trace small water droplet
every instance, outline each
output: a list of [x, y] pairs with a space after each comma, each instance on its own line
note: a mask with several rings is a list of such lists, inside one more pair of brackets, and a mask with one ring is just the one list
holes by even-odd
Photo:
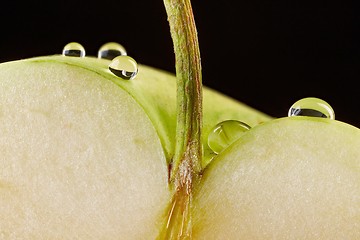
[[123, 55], [127, 55], [126, 49], [121, 45], [115, 42], [109, 42], [101, 46], [98, 52], [98, 58], [103, 59], [113, 60], [115, 57]]
[[335, 119], [335, 115], [334, 111], [330, 105], [326, 102], [325, 101], [318, 98], [304, 98], [294, 103], [289, 110], [288, 115], [289, 117], [296, 116], [302, 116], [319, 117], [333, 119]]
[[80, 44], [76, 42], [70, 42], [72, 43], [68, 43], [63, 49], [62, 54], [63, 56], [78, 57], [85, 57], [85, 51], [84, 47]]
[[210, 132], [208, 138], [208, 144], [211, 149], [216, 153], [218, 154], [219, 153], [242, 135], [251, 128], [251, 127], [244, 123], [240, 121], [234, 120], [228, 120], [220, 123], [215, 126]]
[[128, 80], [135, 78], [136, 75], [138, 71], [138, 66], [136, 61], [132, 58], [128, 56], [119, 56], [115, 58], [114, 58], [110, 64], [109, 66], [109, 70], [117, 76], [123, 79]]

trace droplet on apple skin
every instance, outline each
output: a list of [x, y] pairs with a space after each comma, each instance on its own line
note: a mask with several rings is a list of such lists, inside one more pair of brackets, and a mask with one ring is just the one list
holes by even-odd
[[300, 116], [319, 117], [333, 119], [335, 119], [335, 115], [334, 111], [330, 105], [326, 102], [325, 101], [318, 98], [304, 98], [294, 103], [289, 110], [288, 115], [289, 117], [296, 116]]
[[126, 50], [123, 46], [118, 43], [114, 42], [109, 42], [101, 46], [98, 52], [98, 58], [100, 59], [104, 59], [113, 60], [115, 57], [123, 55], [127, 55], [127, 51]]
[[115, 58], [114, 58], [110, 64], [109, 66], [109, 70], [114, 74], [119, 77], [125, 80], [130, 80], [136, 77], [138, 70], [138, 66], [136, 61], [132, 58], [128, 56], [119, 56]]
[[244, 132], [248, 131], [251, 127], [244, 123], [240, 121], [234, 120], [228, 120], [218, 123], [210, 132], [208, 138], [208, 144], [211, 149], [216, 153], [218, 154], [224, 149], [244, 134]]
[[72, 57], [85, 57], [85, 51], [84, 47], [80, 44], [76, 42], [71, 42], [64, 46], [62, 53], [63, 56]]

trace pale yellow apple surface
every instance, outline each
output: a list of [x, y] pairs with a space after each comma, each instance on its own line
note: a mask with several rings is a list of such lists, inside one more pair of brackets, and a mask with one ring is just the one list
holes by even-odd
[[360, 239], [360, 130], [352, 126], [334, 120], [308, 117], [292, 117], [272, 121], [256, 127], [247, 132], [238, 140], [220, 154], [208, 167], [205, 171], [200, 185], [195, 191], [193, 207], [193, 239]]
[[[166, 226], [169, 205], [174, 194], [172, 185], [168, 182], [169, 172], [169, 164], [174, 153], [176, 118], [176, 80], [174, 75], [139, 64], [139, 72], [134, 80], [124, 80], [111, 73], [108, 68], [110, 61], [87, 57], [83, 58], [60, 56], [50, 56], [0, 64], [0, 239], [156, 239]], [[235, 119], [242, 120], [253, 126], [272, 118], [209, 89], [204, 89], [204, 134], [206, 135], [215, 124], [226, 119]], [[208, 160], [213, 156], [206, 145], [205, 154]]]
[[[113, 75], [108, 69], [109, 61], [90, 58], [77, 58], [54, 56], [2, 64], [0, 66], [0, 239], [156, 239], [166, 226], [169, 205], [174, 194], [172, 186], [168, 180], [168, 168], [174, 151], [176, 118], [176, 83], [173, 75], [140, 65], [138, 75], [131, 81], [123, 80]], [[194, 187], [191, 214], [192, 239], [360, 239], [360, 129], [331, 119], [304, 117], [293, 117], [276, 120], [257, 125], [272, 118], [206, 88], [204, 92], [204, 143], [211, 128], [219, 122], [230, 119], [243, 121], [254, 127], [214, 158], [204, 171], [199, 185]], [[208, 164], [214, 155], [205, 144], [205, 158]]]
[[42, 62], [35, 70], [32, 65], [10, 66], [1, 71], [0, 98], [0, 238], [6, 239], [154, 239], [158, 235], [171, 194], [167, 179], [168, 171], [163, 149], [154, 127], [144, 111], [134, 99], [122, 89], [107, 79], [87, 70], [72, 66]]

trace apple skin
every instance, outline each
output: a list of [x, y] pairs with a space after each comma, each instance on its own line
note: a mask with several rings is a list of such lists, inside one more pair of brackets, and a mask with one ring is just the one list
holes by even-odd
[[[141, 106], [145, 111], [154, 125], [162, 143], [166, 157], [169, 160], [173, 154], [175, 139], [176, 111], [176, 80], [173, 74], [146, 66], [139, 64], [139, 73], [133, 81], [126, 81], [112, 74], [108, 69], [110, 61], [91, 57], [81, 58], [67, 57], [57, 55], [53, 56], [32, 58], [27, 60], [22, 60], [20, 64], [30, 63], [40, 63], [51, 62], [76, 66], [92, 71], [107, 78], [129, 93]], [[237, 120], [242, 121], [252, 127], [272, 119], [273, 118], [246, 105], [204, 86], [203, 93], [203, 130], [204, 152], [205, 165], [209, 162], [214, 155], [212, 151], [208, 146], [207, 141], [208, 134], [217, 123], [226, 120]]]
[[[168, 181], [168, 168], [173, 152], [176, 116], [175, 76], [140, 64], [138, 76], [129, 82], [113, 75], [108, 69], [109, 61], [92, 58], [75, 58], [59, 56], [49, 56], [0, 64], [1, 129], [0, 148], [1, 153], [0, 188], [2, 205], [0, 209], [2, 232], [2, 236], [17, 238], [28, 236], [35, 238], [77, 238], [97, 239], [102, 238], [155, 239], [163, 230], [174, 189]], [[273, 120], [269, 117], [210, 89], [204, 88], [204, 129], [205, 167], [198, 185], [194, 188], [191, 209], [192, 238], [196, 239], [283, 238], [359, 238], [360, 172], [360, 129], [335, 120], [306, 117], [294, 117]], [[206, 138], [210, 130], [216, 123], [230, 119], [241, 120], [254, 127], [218, 155], [213, 154], [206, 144]]]
[[[154, 239], [162, 230], [166, 217], [168, 206], [174, 193], [173, 185], [168, 183], [168, 169], [174, 149], [176, 116], [176, 81], [174, 75], [139, 64], [139, 72], [135, 79], [128, 81], [118, 78], [108, 70], [109, 61], [90, 57], [82, 58], [58, 56], [49, 56], [0, 64], [1, 131], [0, 148], [1, 153], [0, 188], [2, 205], [0, 215], [8, 217], [0, 219], [4, 237], [61, 238], [111, 239], [121, 236], [126, 239]], [[229, 119], [241, 120], [253, 126], [271, 119], [270, 117], [211, 90], [206, 88], [204, 92], [204, 116], [203, 123], [206, 164], [215, 155], [207, 148], [206, 137], [211, 128], [218, 122]]]
[[235, 142], [218, 155], [206, 168], [202, 177], [201, 182], [194, 191], [193, 214], [193, 239], [360, 239], [360, 233], [360, 129], [345, 123], [334, 120], [314, 117], [290, 117], [271, 121], [255, 127], [247, 132]]

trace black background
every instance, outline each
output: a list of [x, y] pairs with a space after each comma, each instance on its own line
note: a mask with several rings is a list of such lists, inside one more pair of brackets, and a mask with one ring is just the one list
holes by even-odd
[[[360, 127], [360, 70], [360, 9], [358, 1], [322, 1], [318, 0], [308, 1], [239, 1], [231, 0], [214, 1], [194, 0], [192, 4], [199, 36], [203, 70], [203, 84], [239, 100], [270, 115], [277, 117], [286, 116], [290, 106], [300, 98], [312, 96], [324, 99], [334, 108], [337, 119]], [[120, 42], [127, 50], [129, 55], [135, 58], [138, 62], [172, 72], [175, 64], [172, 44], [165, 9], [161, 0], [134, 1], [136, 0], [82, 1], [14, 1], [0, 4], [0, 32], [1, 36], [0, 57], [1, 62], [43, 55], [60, 54], [64, 45], [72, 41], [79, 42], [85, 47], [87, 55], [96, 55], [99, 47], [109, 41]]]

